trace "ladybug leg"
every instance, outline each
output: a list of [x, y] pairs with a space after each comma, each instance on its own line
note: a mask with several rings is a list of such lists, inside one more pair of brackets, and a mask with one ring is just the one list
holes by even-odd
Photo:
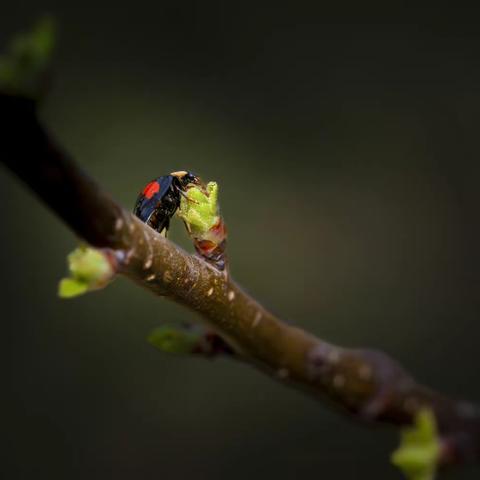
[[169, 230], [169, 225], [170, 221], [168, 217], [166, 217], [161, 224], [157, 227], [157, 231], [163, 236], [166, 238], [167, 238], [168, 228]]
[[200, 203], [197, 201], [192, 199], [187, 196], [186, 192], [180, 189], [178, 189], [178, 191], [183, 197], [187, 199], [187, 201], [191, 202], [198, 205]]
[[191, 232], [191, 228], [190, 225], [186, 222], [184, 220], [183, 224], [184, 222], [185, 228], [186, 228], [188, 233], [191, 234], [192, 230]]

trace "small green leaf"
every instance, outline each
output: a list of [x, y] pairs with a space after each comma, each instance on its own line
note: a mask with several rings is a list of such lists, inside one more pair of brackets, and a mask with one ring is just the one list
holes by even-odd
[[60, 281], [59, 286], [58, 295], [62, 298], [72, 298], [78, 296], [87, 292], [88, 290], [88, 284], [84, 282], [71, 278], [65, 278]]
[[164, 325], [153, 330], [150, 334], [147, 339], [151, 345], [160, 350], [168, 353], [179, 354], [185, 354], [192, 353], [198, 342], [198, 334], [196, 334], [180, 327]]
[[218, 186], [216, 182], [209, 182], [205, 190], [200, 186], [195, 185], [190, 187], [186, 193], [186, 198], [182, 196], [180, 207], [178, 214], [188, 225], [194, 234], [204, 234], [210, 230], [214, 225], [218, 223], [219, 218], [218, 209]]
[[402, 471], [408, 480], [433, 480], [436, 472], [441, 450], [434, 413], [429, 409], [422, 409], [417, 413], [414, 425], [409, 428], [402, 429], [400, 446], [392, 455], [391, 459], [392, 463]]
[[88, 291], [104, 287], [113, 277], [115, 273], [114, 269], [106, 254], [101, 251], [83, 246], [76, 249], [68, 255], [69, 270], [71, 277], [60, 280], [59, 289], [59, 296], [62, 298], [71, 298], [87, 292]]
[[53, 19], [48, 16], [39, 21], [30, 32], [17, 34], [11, 41], [5, 54], [0, 57], [0, 89], [7, 93], [37, 99], [41, 96], [45, 85], [45, 78], [49, 65], [55, 42], [55, 27]]

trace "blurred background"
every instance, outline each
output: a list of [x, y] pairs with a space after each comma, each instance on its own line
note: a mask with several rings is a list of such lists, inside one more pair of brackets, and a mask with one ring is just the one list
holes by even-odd
[[[153, 177], [183, 168], [219, 182], [221, 206], [228, 226], [231, 271], [239, 283], [282, 318], [341, 345], [378, 347], [398, 359], [421, 381], [451, 395], [478, 401], [480, 242], [479, 200], [480, 36], [478, 11], [457, 8], [409, 9], [391, 4], [370, 11], [364, 6], [292, 3], [269, 8], [259, 2], [78, 2], [19, 0], [3, 5], [0, 21], [0, 45], [18, 30], [29, 28], [45, 11], [55, 15], [61, 28], [53, 88], [41, 114], [53, 133], [85, 169], [126, 206], [132, 206], [140, 189]], [[0, 169], [0, 199], [3, 206], [0, 256], [3, 376], [1, 420], [4, 456], [0, 468], [5, 479], [57, 478], [272, 479], [322, 478], [341, 479], [401, 479], [387, 459], [399, 438], [390, 428], [368, 429], [334, 413], [312, 399], [276, 383], [251, 368], [232, 361], [174, 357], [156, 351], [144, 340], [151, 329], [164, 322], [196, 320], [192, 313], [120, 279], [105, 290], [66, 302], [56, 297], [57, 282], [66, 272], [66, 257], [78, 240], [6, 170]], [[446, 479], [478, 479], [479, 470], [472, 467], [447, 473]], [[180, 222], [175, 222], [170, 238], [191, 249]]]

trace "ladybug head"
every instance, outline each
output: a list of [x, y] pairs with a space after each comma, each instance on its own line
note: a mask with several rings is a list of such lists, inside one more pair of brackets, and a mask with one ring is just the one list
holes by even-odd
[[190, 184], [197, 184], [195, 185], [201, 184], [200, 178], [198, 176], [191, 172], [187, 171], [175, 171], [177, 172], [172, 172], [170, 175], [177, 178], [182, 186], [185, 187]]

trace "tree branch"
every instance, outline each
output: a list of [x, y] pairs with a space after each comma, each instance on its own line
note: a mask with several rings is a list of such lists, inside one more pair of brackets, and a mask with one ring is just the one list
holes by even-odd
[[298, 328], [285, 324], [242, 290], [234, 281], [199, 258], [192, 256], [161, 236], [111, 199], [56, 145], [37, 119], [34, 102], [23, 98], [0, 94], [0, 157], [7, 167], [30, 187], [76, 234], [94, 247], [111, 249], [116, 261], [117, 271], [155, 294], [168, 297], [200, 314], [207, 325], [221, 335], [235, 351], [235, 355], [265, 371], [273, 377], [332, 403], [360, 420], [401, 425], [409, 425], [421, 409], [427, 407], [434, 412], [442, 439], [442, 463], [477, 461], [480, 457], [480, 416], [478, 407], [468, 403], [451, 399], [418, 384], [393, 360], [381, 352], [362, 349], [346, 349], [332, 345]]

